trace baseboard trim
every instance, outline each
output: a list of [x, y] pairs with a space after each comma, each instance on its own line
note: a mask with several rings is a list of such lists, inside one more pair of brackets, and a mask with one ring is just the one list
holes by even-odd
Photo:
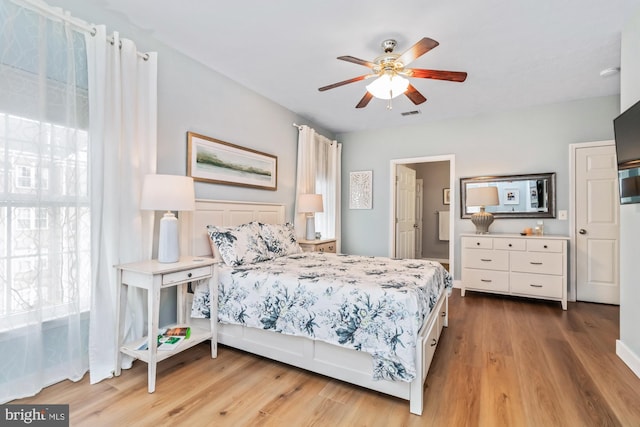
[[616, 354], [633, 372], [640, 379], [640, 357], [634, 353], [631, 349], [620, 340], [616, 340]]

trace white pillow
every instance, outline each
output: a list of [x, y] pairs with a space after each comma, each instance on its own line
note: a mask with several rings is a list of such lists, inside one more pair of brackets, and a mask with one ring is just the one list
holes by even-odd
[[271, 257], [279, 257], [291, 254], [301, 253], [302, 250], [297, 241], [293, 224], [289, 223], [281, 224], [268, 224], [258, 223], [259, 225], [260, 233], [266, 245]]
[[216, 247], [226, 265], [236, 267], [242, 265], [264, 261], [272, 258], [263, 239], [260, 234], [260, 228], [257, 222], [253, 222], [233, 227], [206, 226], [209, 235], [213, 253], [215, 254]]

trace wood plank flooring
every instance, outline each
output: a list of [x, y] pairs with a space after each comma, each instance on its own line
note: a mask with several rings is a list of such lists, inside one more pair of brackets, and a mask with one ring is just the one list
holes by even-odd
[[159, 364], [155, 394], [147, 394], [147, 364], [139, 362], [119, 376], [91, 386], [87, 376], [77, 384], [67, 381], [47, 388], [34, 397], [11, 403], [70, 403], [71, 426], [426, 426], [640, 426], [640, 381], [615, 354], [615, 341], [619, 335], [619, 308], [615, 306], [570, 302], [568, 311], [562, 311], [559, 303], [468, 293], [464, 298], [455, 289], [450, 301], [449, 327], [444, 330], [427, 379], [423, 416], [410, 415], [408, 402], [367, 390], [223, 346], [217, 359], [210, 359], [210, 344], [204, 343]]

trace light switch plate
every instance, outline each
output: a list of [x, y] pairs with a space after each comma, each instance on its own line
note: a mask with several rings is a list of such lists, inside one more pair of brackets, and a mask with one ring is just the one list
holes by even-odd
[[558, 219], [561, 220], [567, 220], [567, 214], [568, 216], [567, 210], [559, 210], [558, 213]]

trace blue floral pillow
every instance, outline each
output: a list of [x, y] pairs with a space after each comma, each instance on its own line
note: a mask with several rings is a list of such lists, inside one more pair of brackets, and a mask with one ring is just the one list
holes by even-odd
[[264, 261], [272, 258], [263, 239], [260, 234], [260, 228], [257, 222], [252, 222], [234, 227], [207, 226], [213, 253], [215, 254], [217, 249], [225, 264], [234, 267]]
[[267, 224], [259, 223], [260, 233], [266, 245], [269, 252], [272, 257], [279, 257], [291, 254], [301, 253], [302, 251], [297, 241], [293, 224], [289, 223], [273, 225], [275, 224]]

